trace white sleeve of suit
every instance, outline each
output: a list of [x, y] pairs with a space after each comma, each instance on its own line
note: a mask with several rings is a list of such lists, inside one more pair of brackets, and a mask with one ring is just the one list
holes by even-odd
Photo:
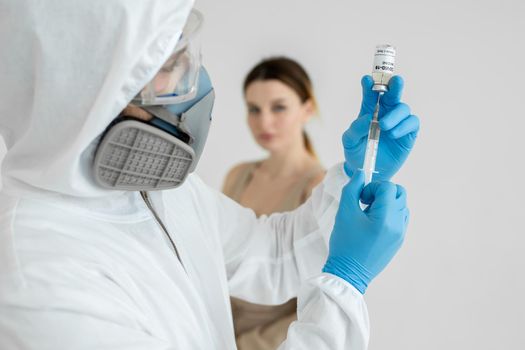
[[298, 295], [298, 320], [290, 327], [287, 340], [282, 344], [281, 349], [346, 349], [357, 350], [366, 349], [369, 335], [369, 326], [367, 308], [362, 296], [355, 288], [345, 281], [333, 275], [321, 273], [328, 251], [328, 242], [338, 207], [342, 187], [349, 181], [341, 164], [329, 170], [324, 180], [315, 190], [307, 202], [292, 212], [274, 214], [257, 219], [252, 211], [244, 208], [224, 197], [220, 206], [221, 235], [231, 295], [253, 303], [264, 304], [281, 304]]
[[369, 320], [366, 305], [360, 292], [348, 283], [338, 277], [327, 273], [323, 273], [306, 281], [302, 286], [298, 298], [298, 320], [292, 323], [288, 330], [287, 339], [280, 345], [279, 350], [303, 349], [330, 350], [364, 350], [368, 348], [369, 332]]

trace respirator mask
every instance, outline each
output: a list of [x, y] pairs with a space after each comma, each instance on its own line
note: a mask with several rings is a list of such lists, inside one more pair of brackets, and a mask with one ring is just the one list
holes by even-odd
[[180, 39], [171, 55], [156, 75], [130, 103], [148, 112], [153, 117], [145, 121], [123, 113], [110, 124], [102, 136], [96, 151], [93, 166], [95, 180], [100, 185], [108, 189], [142, 191], [170, 189], [181, 185], [189, 174], [194, 171], [204, 147], [211, 122], [211, 113], [214, 101], [214, 93], [209, 76], [201, 64], [200, 44], [198, 38], [202, 21], [202, 15], [194, 9], [188, 19]]

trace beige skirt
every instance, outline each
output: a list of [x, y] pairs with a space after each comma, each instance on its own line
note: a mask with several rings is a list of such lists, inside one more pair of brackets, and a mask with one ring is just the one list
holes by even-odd
[[232, 308], [237, 345], [239, 350], [275, 350], [286, 338], [287, 331], [290, 324], [297, 319], [296, 315], [297, 301], [295, 298], [282, 305], [270, 306], [254, 304], [235, 298], [231, 298]]

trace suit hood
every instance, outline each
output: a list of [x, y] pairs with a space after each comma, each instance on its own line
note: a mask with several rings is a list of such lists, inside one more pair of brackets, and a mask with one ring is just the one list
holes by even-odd
[[83, 197], [98, 197], [107, 195], [108, 191], [98, 186], [93, 180], [91, 164], [98, 138], [109, 124], [155, 74], [176, 45], [193, 4], [193, 0], [69, 0], [65, 1], [15, 0], [0, 0], [0, 95], [0, 132], [5, 141], [7, 150], [1, 169], [4, 192], [18, 196], [35, 196], [52, 193]]

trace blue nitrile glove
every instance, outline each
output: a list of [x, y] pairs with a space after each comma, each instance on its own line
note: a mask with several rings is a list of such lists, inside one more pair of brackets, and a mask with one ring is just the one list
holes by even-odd
[[[389, 83], [389, 91], [382, 96], [380, 102], [379, 124], [381, 131], [376, 163], [376, 172], [373, 176], [373, 181], [389, 181], [392, 177], [401, 167], [407, 158], [415, 142], [419, 129], [419, 118], [411, 114], [410, 108], [407, 104], [400, 102], [404, 83], [400, 76], [393, 76]], [[369, 128], [379, 93], [372, 91], [373, 81], [371, 76], [364, 76], [361, 81], [363, 96], [361, 108], [358, 118], [353, 122], [348, 130], [342, 136], [345, 158], [345, 171], [351, 177], [354, 171], [363, 167], [364, 159]]]
[[[351, 284], [363, 294], [371, 280], [379, 274], [391, 260], [398, 250], [403, 242], [408, 221], [409, 213], [406, 203], [406, 193], [403, 187], [387, 182], [372, 182], [363, 189], [364, 181], [364, 174], [361, 170], [357, 170], [350, 182], [343, 188], [340, 202], [329, 244], [329, 255], [322, 272], [327, 272], [342, 278]], [[360, 201], [369, 206], [363, 211], [360, 207]]]

